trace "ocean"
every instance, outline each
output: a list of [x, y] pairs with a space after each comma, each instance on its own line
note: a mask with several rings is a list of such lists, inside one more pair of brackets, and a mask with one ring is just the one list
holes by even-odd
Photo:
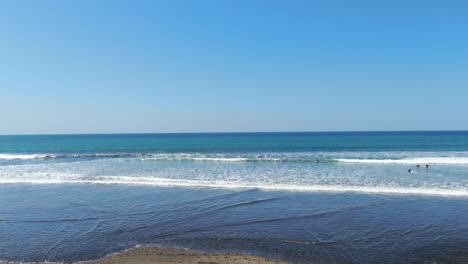
[[186, 248], [208, 252], [249, 253], [297, 263], [468, 263], [468, 131], [417, 131], [412, 132], [351, 132], [261, 133], [40, 135], [0, 136], [0, 259], [15, 261], [47, 261], [72, 262], [95, 259], [140, 245]]

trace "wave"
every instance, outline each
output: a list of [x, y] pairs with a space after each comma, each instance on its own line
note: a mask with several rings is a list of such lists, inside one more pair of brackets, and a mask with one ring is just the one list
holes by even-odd
[[222, 153], [89, 153], [67, 154], [0, 154], [0, 160], [29, 160], [52, 159], [69, 159], [120, 158], [135, 158], [144, 161], [181, 161], [204, 162], [276, 162], [301, 163], [333, 163], [337, 162], [348, 163], [389, 164], [438, 164], [461, 165], [468, 165], [468, 152], [457, 153], [443, 152], [438, 154], [442, 156], [438, 156], [434, 152], [432, 157], [425, 153], [392, 153], [388, 152], [364, 153], [311, 153], [263, 153], [259, 154], [255, 153], [238, 154]]
[[[147, 161], [204, 161], [227, 162], [268, 162], [287, 161], [288, 157], [284, 155], [273, 155], [265, 154], [267, 155], [243, 154], [216, 154], [194, 153], [85, 153], [83, 154], [0, 154], [0, 160], [26, 160], [49, 159], [63, 159], [67, 158], [71, 159], [86, 158], [138, 158]], [[307, 162], [312, 160], [303, 160]]]
[[26, 160], [43, 158], [44, 155], [38, 154], [0, 154], [0, 160]]
[[391, 164], [441, 164], [464, 165], [468, 165], [468, 157], [422, 157], [418, 158], [394, 159], [335, 159], [339, 162], [356, 163], [368, 163]]
[[369, 186], [335, 185], [305, 185], [257, 183], [218, 181], [187, 180], [163, 178], [143, 177], [116, 176], [96, 176], [98, 177], [88, 178], [52, 179], [0, 179], [0, 184], [97, 184], [120, 185], [134, 185], [153, 186], [168, 187], [211, 188], [234, 189], [259, 189], [269, 191], [313, 192], [354, 193], [387, 194], [416, 195], [443, 196], [468, 196], [468, 188], [464, 187], [456, 189], [448, 189], [429, 187], [409, 187], [403, 186], [399, 187], [391, 186]]
[[161, 160], [188, 161], [205, 161], [228, 162], [267, 162], [284, 161], [285, 156], [270, 154], [220, 154], [191, 153], [162, 153], [160, 154], [148, 154], [141, 159], [150, 161], [152, 160], [156, 161]]
[[114, 158], [133, 157], [137, 157], [144, 156], [150, 154], [143, 154], [121, 153], [87, 153], [85, 154], [0, 154], [0, 160], [26, 160], [49, 159], [73, 158]]

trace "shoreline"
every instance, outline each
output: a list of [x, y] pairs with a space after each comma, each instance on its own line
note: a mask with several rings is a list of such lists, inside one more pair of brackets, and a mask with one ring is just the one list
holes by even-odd
[[[146, 246], [142, 246], [133, 248], [112, 254], [96, 260], [92, 260], [76, 262], [78, 264], [126, 264], [130, 263], [135, 264], [152, 264], [156, 263], [161, 264], [244, 264], [285, 264], [288, 262], [285, 262], [247, 254], [233, 253], [206, 253], [178, 248], [166, 248]], [[10, 261], [4, 261], [0, 260], [0, 264], [15, 264], [22, 263], [24, 262]], [[61, 262], [47, 262], [27, 262], [25, 263], [46, 264], [63, 263]]]
[[157, 247], [141, 246], [113, 254], [97, 260], [79, 262], [79, 264], [111, 264], [135, 263], [148, 264], [153, 263], [164, 264], [168, 263], [175, 264], [215, 264], [219, 263], [248, 264], [284, 264], [285, 262], [247, 254], [229, 253], [206, 253], [178, 248], [165, 248]]

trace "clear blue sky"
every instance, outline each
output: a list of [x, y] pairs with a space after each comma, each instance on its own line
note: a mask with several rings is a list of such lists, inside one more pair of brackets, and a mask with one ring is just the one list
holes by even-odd
[[289, 1], [250, 0], [174, 1], [99, 1], [91, 0], [69, 1], [18, 1], [0, 2], [0, 134], [35, 133], [175, 132], [372, 130], [437, 130], [468, 129], [468, 1]]

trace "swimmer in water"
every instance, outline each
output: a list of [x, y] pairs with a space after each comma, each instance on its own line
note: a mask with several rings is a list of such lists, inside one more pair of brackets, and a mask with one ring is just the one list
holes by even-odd
[[424, 166], [427, 168], [429, 168], [429, 165], [427, 164]]
[[408, 173], [411, 173], [411, 169], [410, 170], [409, 168]]
[[420, 166], [418, 163], [416, 167], [419, 168]]

